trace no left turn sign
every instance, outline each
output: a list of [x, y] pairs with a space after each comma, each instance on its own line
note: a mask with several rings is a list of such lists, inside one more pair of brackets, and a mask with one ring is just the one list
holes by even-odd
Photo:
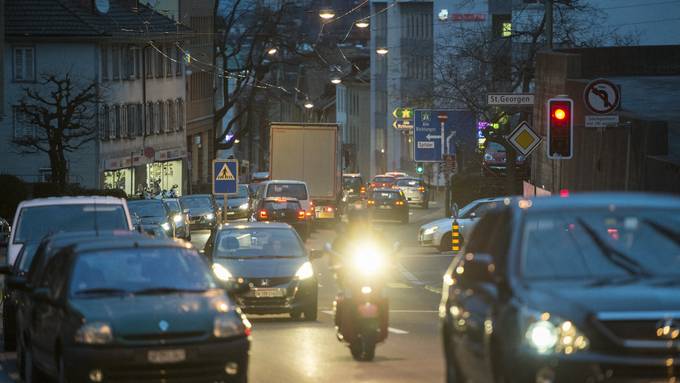
[[586, 87], [584, 91], [584, 103], [591, 112], [598, 114], [607, 114], [617, 109], [620, 103], [620, 92], [617, 86], [608, 80], [604, 79], [597, 79], [590, 82]]

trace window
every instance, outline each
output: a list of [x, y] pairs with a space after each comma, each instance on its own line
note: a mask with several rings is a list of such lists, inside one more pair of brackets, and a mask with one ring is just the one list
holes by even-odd
[[109, 65], [109, 51], [110, 47], [107, 45], [103, 45], [101, 48], [101, 66], [102, 80], [106, 81], [110, 80]]
[[14, 73], [13, 75], [14, 81], [35, 81], [35, 66], [34, 47], [16, 47], [14, 50]]
[[127, 107], [127, 137], [130, 138], [134, 138], [135, 136], [137, 127], [136, 126], [136, 104], [128, 104]]
[[502, 37], [510, 37], [512, 34], [512, 23], [510, 22], [504, 22], [502, 25]]
[[110, 137], [109, 128], [110, 130], [109, 117], [109, 105], [103, 105], [100, 110], [100, 140], [108, 140]]
[[124, 73], [123, 79], [128, 80], [133, 79], [135, 74], [134, 59], [134, 54], [132, 46], [127, 46], [123, 51], [123, 65], [124, 65], [123, 69]]
[[177, 100], [177, 109], [178, 131], [182, 131], [184, 128], [184, 112], [185, 114], [184, 107], [184, 102], [181, 98]]
[[24, 112], [23, 112], [19, 106], [13, 106], [13, 118], [14, 138], [17, 139], [34, 137], [36, 133], [34, 125], [30, 123], [30, 117]]
[[154, 124], [155, 120], [153, 114], [153, 104], [152, 102], [148, 102], [146, 106], [146, 130], [145, 134], [148, 135], [152, 134], [155, 130], [155, 126]]
[[147, 78], [153, 78], [153, 68], [154, 64], [153, 59], [154, 57], [153, 52], [154, 52], [152, 47], [147, 47], [144, 51], [145, 69]]
[[143, 125], [143, 113], [142, 113], [144, 105], [140, 103], [137, 103], [135, 109], [136, 109], [135, 120], [136, 130], [136, 135], [140, 137], [144, 136]]
[[120, 106], [120, 130], [119, 137], [122, 138], [127, 138], [128, 136], [128, 121], [127, 117], [128, 113], [128, 106], [129, 105], [125, 104]]
[[112, 46], [112, 76], [113, 80], [117, 80], [120, 79], [121, 73], [120, 63], [121, 49], [119, 45], [116, 45]]
[[114, 108], [114, 118], [115, 122], [114, 126], [115, 134], [115, 138], [121, 138], [122, 136], [122, 131], [121, 110], [121, 106], [119, 105], [115, 105]]
[[159, 125], [160, 133], [164, 133], [168, 131], [166, 126], [167, 122], [166, 109], [166, 105], [164, 101], [158, 101], [157, 106], [158, 104], [159, 121]]
[[154, 131], [157, 135], [161, 132], [160, 113], [160, 102], [155, 102], [157, 103], [153, 103], [153, 111], [154, 127]]
[[137, 46], [133, 47], [133, 52], [135, 64], [135, 76], [137, 79], [141, 78], [142, 74], [141, 57], [141, 49]]
[[177, 121], [176, 102], [177, 101], [169, 100], [167, 101], [168, 113], [168, 130], [172, 132], [173, 131], [178, 131]]
[[109, 111], [108, 115], [109, 119], [109, 139], [113, 139], [112, 140], [116, 138], [116, 110], [115, 106], [111, 105], [113, 106], [109, 106]]

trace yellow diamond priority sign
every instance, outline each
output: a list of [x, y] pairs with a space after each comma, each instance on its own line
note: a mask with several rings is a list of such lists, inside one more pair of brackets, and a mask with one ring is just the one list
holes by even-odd
[[537, 147], [541, 140], [541, 138], [534, 132], [526, 121], [522, 121], [507, 138], [509, 143], [522, 155], [526, 157]]

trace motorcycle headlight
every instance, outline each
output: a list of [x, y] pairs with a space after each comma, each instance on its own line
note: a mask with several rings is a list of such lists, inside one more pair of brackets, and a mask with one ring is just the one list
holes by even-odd
[[577, 329], [573, 322], [554, 317], [547, 313], [543, 313], [537, 318], [535, 317], [531, 319], [525, 333], [525, 339], [528, 344], [538, 352], [542, 354], [555, 353], [571, 354], [579, 351], [586, 350], [589, 346], [589, 340], [582, 332]]
[[295, 275], [298, 279], [303, 280], [308, 279], [314, 276], [314, 271], [312, 266], [310, 262], [308, 261], [307, 261], [299, 268], [295, 274]]
[[439, 230], [439, 227], [437, 226], [432, 226], [434, 227], [430, 227], [424, 230], [423, 233], [425, 235], [431, 235], [435, 233]]
[[251, 325], [249, 321], [244, 317], [240, 317], [232, 313], [218, 314], [214, 320], [214, 324], [213, 335], [217, 338], [227, 338], [239, 336], [246, 336], [250, 335]]
[[227, 269], [227, 268], [218, 263], [213, 263], [212, 268], [213, 273], [219, 280], [223, 281], [227, 281], [232, 280], [233, 276]]
[[95, 345], [110, 344], [113, 340], [113, 333], [111, 327], [108, 323], [100, 322], [93, 322], [82, 325], [77, 331], [75, 335], [75, 342], [83, 344]]
[[215, 217], [216, 216], [212, 213], [209, 213], [205, 215], [205, 219], [209, 220], [213, 220]]
[[385, 261], [383, 253], [376, 247], [371, 245], [358, 246], [358, 250], [354, 252], [353, 261], [354, 268], [360, 273], [366, 276], [371, 276], [380, 273], [385, 265]]
[[178, 214], [173, 216], [173, 221], [177, 224], [179, 224], [183, 222], [184, 220], [183, 216]]
[[161, 227], [166, 231], [170, 231], [171, 227], [169, 223], [167, 222], [165, 222], [161, 224]]
[[240, 210], [247, 210], [249, 206], [248, 203], [243, 203], [245, 204], [241, 204], [239, 207]]

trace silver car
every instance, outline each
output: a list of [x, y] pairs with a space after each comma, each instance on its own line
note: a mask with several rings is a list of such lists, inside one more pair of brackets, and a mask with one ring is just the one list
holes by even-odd
[[397, 178], [394, 187], [402, 191], [407, 199], [409, 205], [416, 204], [426, 209], [429, 207], [428, 192], [422, 179], [408, 177]]

